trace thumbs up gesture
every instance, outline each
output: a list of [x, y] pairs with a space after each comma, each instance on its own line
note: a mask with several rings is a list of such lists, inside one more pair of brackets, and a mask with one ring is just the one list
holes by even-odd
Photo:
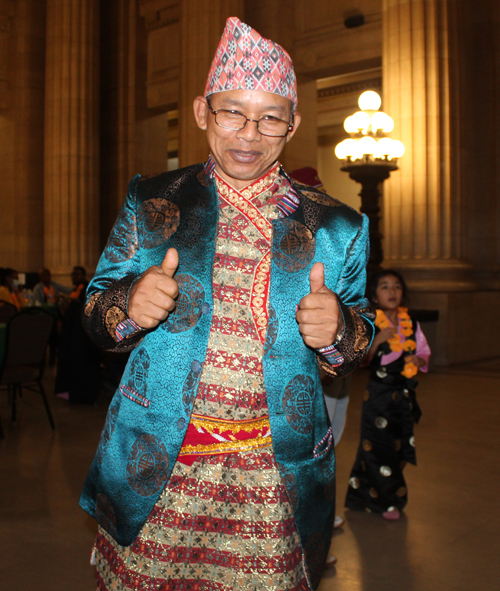
[[324, 265], [318, 262], [314, 264], [310, 272], [310, 293], [301, 299], [296, 315], [296, 319], [298, 323], [300, 332], [306, 345], [316, 349], [332, 345], [336, 338], [337, 332], [342, 328], [341, 324], [342, 320], [336, 295], [325, 286]]
[[160, 266], [155, 265], [146, 270], [140, 279], [134, 283], [130, 291], [128, 301], [128, 313], [130, 318], [141, 327], [147, 329], [156, 327], [161, 321], [165, 320], [176, 305], [175, 299], [178, 295], [178, 283], [173, 278], [179, 263], [178, 254], [175, 248], [169, 248]]

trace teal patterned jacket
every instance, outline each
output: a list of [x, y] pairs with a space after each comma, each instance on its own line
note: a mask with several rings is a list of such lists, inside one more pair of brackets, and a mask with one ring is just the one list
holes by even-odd
[[[137, 176], [130, 182], [128, 194], [88, 290], [83, 319], [85, 328], [98, 345], [110, 351], [132, 351], [117, 392], [111, 402], [101, 439], [79, 502], [121, 545], [130, 545], [144, 525], [170, 475], [185, 436], [207, 348], [212, 316], [212, 275], [219, 207], [216, 186], [201, 164], [147, 178]], [[364, 297], [366, 264], [368, 255], [368, 223], [366, 217], [322, 192], [291, 181], [301, 203], [291, 215], [273, 221], [273, 230], [269, 320], [263, 363], [274, 453], [291, 501], [313, 588], [319, 583], [330, 543], [334, 516], [335, 482], [334, 446], [320, 382], [319, 366], [332, 375], [345, 375], [355, 368], [371, 343], [373, 314]], [[117, 329], [127, 318], [127, 296], [132, 283], [150, 266], [160, 264], [170, 246], [179, 251], [179, 266], [175, 276], [180, 291], [175, 312], [154, 329], [135, 331], [118, 341]], [[295, 317], [297, 303], [310, 292], [309, 271], [316, 261], [324, 263], [326, 285], [338, 295], [345, 326], [343, 336], [337, 347], [345, 361], [340, 367], [332, 367], [326, 359], [303, 343]]]

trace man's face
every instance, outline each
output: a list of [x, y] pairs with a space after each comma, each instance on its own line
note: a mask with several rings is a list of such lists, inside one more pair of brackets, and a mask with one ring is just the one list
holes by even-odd
[[41, 282], [48, 286], [51, 282], [51, 275], [50, 271], [46, 270], [43, 270], [40, 274], [40, 278]]
[[76, 269], [74, 269], [71, 274], [71, 276], [72, 282], [75, 286], [81, 284], [84, 278], [80, 270]]
[[[236, 131], [223, 128], [215, 124], [215, 115], [210, 111], [205, 97], [196, 97], [194, 104], [194, 112], [197, 123], [200, 128], [207, 131], [208, 140], [212, 155], [216, 162], [216, 169], [220, 176], [237, 189], [243, 188], [266, 173], [278, 158], [285, 145], [294, 134], [300, 122], [300, 113], [294, 112], [294, 128], [284, 137], [270, 137], [262, 135], [257, 129], [256, 123], [248, 121], [243, 129]], [[249, 119], [258, 120], [267, 115], [291, 122], [292, 104], [290, 100], [275, 94], [262, 91], [240, 90], [215, 93], [209, 97], [213, 111], [223, 109], [241, 112]]]

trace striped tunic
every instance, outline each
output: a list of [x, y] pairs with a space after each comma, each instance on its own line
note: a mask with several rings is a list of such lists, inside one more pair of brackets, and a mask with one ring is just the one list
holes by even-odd
[[276, 219], [289, 199], [289, 185], [276, 165], [267, 175], [238, 192], [214, 173], [220, 200], [219, 224], [213, 273], [213, 318], [206, 356], [187, 434], [171, 477], [143, 529], [131, 547], [120, 547], [103, 529], [99, 530], [94, 551], [97, 568], [97, 588], [101, 591], [149, 590], [258, 591], [308, 591], [310, 587], [292, 511], [273, 452], [262, 364], [270, 311], [268, 304], [272, 231], [271, 220]]

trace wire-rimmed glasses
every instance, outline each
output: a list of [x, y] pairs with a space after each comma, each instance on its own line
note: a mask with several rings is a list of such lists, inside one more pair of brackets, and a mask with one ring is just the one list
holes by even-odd
[[290, 122], [277, 118], [271, 115], [266, 115], [257, 120], [250, 119], [240, 112], [234, 110], [222, 109], [214, 110], [211, 105], [208, 97], [206, 97], [207, 103], [210, 110], [214, 115], [216, 124], [221, 127], [229, 130], [238, 131], [244, 128], [248, 121], [256, 123], [257, 129], [262, 135], [270, 137], [285, 137], [293, 128], [294, 122], [292, 113]]

